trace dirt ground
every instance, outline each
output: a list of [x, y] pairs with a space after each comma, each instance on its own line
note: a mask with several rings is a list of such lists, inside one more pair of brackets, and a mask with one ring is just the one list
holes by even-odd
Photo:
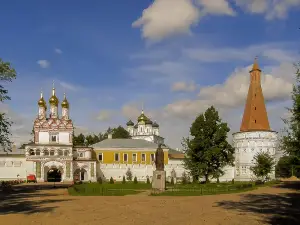
[[265, 187], [253, 191], [240, 194], [230, 194], [194, 197], [168, 197], [146, 196], [141, 195], [135, 196], [113, 197], [76, 197], [68, 196], [66, 189], [59, 189], [45, 188], [42, 190], [36, 190], [33, 185], [25, 188], [20, 187], [10, 194], [4, 196], [0, 194], [0, 220], [1, 224], [14, 225], [39, 224], [48, 225], [73, 224], [71, 225], [82, 224], [103, 224], [112, 225], [116, 224], [133, 225], [178, 225], [200, 225], [205, 224], [212, 225], [216, 224], [225, 225], [245, 225], [268, 224], [300, 224], [300, 201], [299, 182], [281, 185], [280, 187]]

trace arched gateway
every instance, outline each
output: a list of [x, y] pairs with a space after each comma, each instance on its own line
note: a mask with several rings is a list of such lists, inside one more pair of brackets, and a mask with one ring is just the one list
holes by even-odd
[[44, 164], [44, 181], [51, 182], [59, 182], [63, 181], [64, 173], [64, 164], [60, 162], [56, 161], [49, 161]]

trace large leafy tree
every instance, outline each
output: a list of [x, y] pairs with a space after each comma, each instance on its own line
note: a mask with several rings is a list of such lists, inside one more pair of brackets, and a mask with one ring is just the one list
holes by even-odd
[[[294, 157], [292, 156], [284, 156], [280, 158], [276, 166], [275, 173], [277, 178], [288, 178], [292, 176], [300, 177], [300, 165], [299, 167], [300, 162], [296, 162]], [[298, 166], [293, 165], [295, 164], [298, 165]]]
[[115, 139], [126, 139], [130, 138], [130, 136], [127, 130], [121, 126], [117, 126], [119, 127], [113, 128], [109, 127], [104, 133], [100, 133], [97, 135], [93, 134], [87, 135], [86, 136], [81, 133], [77, 136], [75, 134], [73, 137], [73, 143], [74, 145], [83, 146], [89, 146], [104, 140], [108, 138], [108, 134], [112, 134], [112, 138]]
[[[16, 73], [15, 69], [11, 67], [10, 63], [2, 61], [2, 59], [0, 59], [0, 104], [4, 102], [6, 100], [10, 100], [10, 98], [8, 94], [8, 91], [4, 86], [5, 83], [12, 82], [12, 80], [16, 78]], [[10, 127], [12, 123], [7, 118], [5, 113], [0, 112], [0, 145], [5, 149], [11, 149], [10, 132]]]
[[218, 113], [215, 108], [212, 106], [207, 109], [205, 113], [199, 115], [195, 120], [192, 125], [190, 129], [190, 138], [184, 138], [182, 143], [185, 150], [186, 155], [184, 161], [186, 169], [190, 170], [192, 176], [194, 180], [198, 180], [199, 178], [204, 176], [207, 183], [210, 177], [220, 179], [218, 178], [224, 174], [224, 167], [227, 165], [233, 165], [234, 161], [234, 149], [227, 141], [227, 135], [230, 130], [227, 124], [222, 121]]
[[270, 154], [266, 152], [261, 152], [263, 153], [259, 153], [254, 156], [253, 161], [254, 165], [250, 167], [250, 169], [256, 177], [264, 181], [267, 180], [274, 167], [275, 163], [275, 162], [272, 156], [270, 156]]
[[289, 161], [293, 164], [297, 164], [300, 160], [300, 68], [299, 70], [300, 64], [296, 64], [296, 76], [295, 83], [293, 86], [292, 97], [292, 101], [293, 103], [291, 108], [287, 108], [290, 114], [289, 118], [283, 120], [286, 126], [284, 130], [284, 134], [281, 139], [281, 148], [285, 153], [293, 158], [293, 160]]

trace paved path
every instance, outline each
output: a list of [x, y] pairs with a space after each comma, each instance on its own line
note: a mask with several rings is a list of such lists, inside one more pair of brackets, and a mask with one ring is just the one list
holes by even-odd
[[240, 194], [230, 194], [206, 196], [182, 197], [142, 196], [137, 195], [120, 197], [114, 196], [109, 197], [101, 196], [88, 197], [80, 196], [68, 196], [66, 188], [56, 189], [48, 187], [37, 191], [33, 186], [24, 188], [7, 195], [0, 195], [0, 218], [1, 224], [14, 225], [14, 224], [23, 225], [31, 224], [56, 225], [64, 224], [77, 225], [81, 224], [136, 225], [200, 225], [204, 224], [213, 225], [247, 225], [270, 224], [300, 224], [300, 192], [298, 190], [300, 183], [298, 183], [298, 188], [294, 185], [286, 185], [279, 187], [267, 187]]

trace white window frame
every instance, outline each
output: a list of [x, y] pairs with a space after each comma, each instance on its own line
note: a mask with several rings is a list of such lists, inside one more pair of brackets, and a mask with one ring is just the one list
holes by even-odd
[[[114, 162], [120, 162], [120, 153], [114, 153]], [[118, 155], [118, 160], [116, 160], [116, 155]]]
[[[135, 162], [137, 162], [137, 153], [132, 153], [132, 160], [133, 164]], [[135, 161], [134, 158], [134, 154], [135, 156]]]
[[[141, 155], [141, 162], [146, 162], [146, 155], [147, 154], [143, 153]], [[143, 158], [143, 154], [144, 156], [144, 161]]]
[[[98, 161], [103, 162], [103, 153], [101, 152], [102, 153], [98, 153]], [[99, 156], [100, 154], [102, 159], [100, 161]]]
[[[128, 153], [123, 153], [123, 160], [124, 162], [128, 162]], [[125, 154], [127, 156], [127, 160], [125, 160]]]

